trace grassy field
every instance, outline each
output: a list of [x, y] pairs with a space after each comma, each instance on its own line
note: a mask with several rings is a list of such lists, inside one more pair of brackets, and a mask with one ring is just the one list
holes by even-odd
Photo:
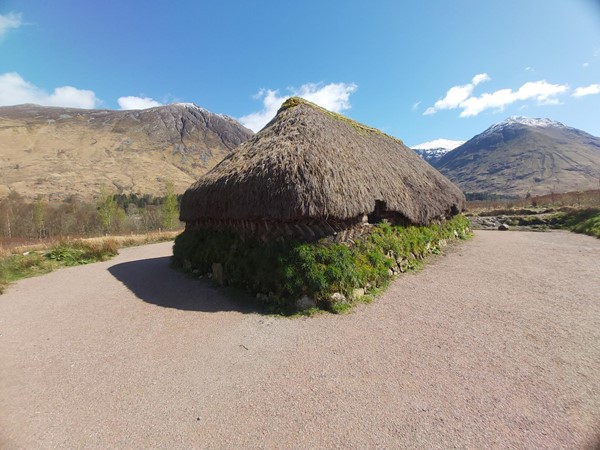
[[531, 227], [538, 230], [555, 229], [563, 229], [600, 238], [600, 189], [582, 192], [572, 192], [560, 194], [552, 194], [515, 200], [476, 201], [467, 203], [467, 216], [479, 218], [486, 217], [502, 218], [502, 222], [512, 226], [521, 227]]
[[0, 246], [0, 294], [11, 283], [20, 279], [44, 274], [62, 267], [72, 266], [107, 260], [118, 254], [119, 248], [173, 240], [182, 230], [175, 231], [125, 236], [112, 236], [48, 242], [31, 243], [23, 245], [8, 245]]

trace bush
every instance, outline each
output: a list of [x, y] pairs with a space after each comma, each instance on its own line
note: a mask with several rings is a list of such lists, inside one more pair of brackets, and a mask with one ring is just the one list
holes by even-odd
[[[249, 237], [243, 238], [229, 231], [204, 230], [200, 231], [186, 231], [175, 239], [173, 265], [198, 275], [210, 274], [213, 263], [221, 263], [226, 283], [257, 294], [269, 311], [286, 314], [297, 312], [296, 301], [305, 295], [314, 300], [319, 308], [335, 312], [345, 309], [345, 305], [352, 302], [353, 291], [360, 288], [370, 292], [385, 287], [396, 273], [418, 267], [423, 256], [430, 253], [437, 253], [446, 240], [455, 239], [455, 231], [461, 239], [467, 237], [469, 221], [461, 215], [443, 223], [420, 227], [414, 226], [407, 227], [393, 226], [385, 222], [377, 225], [367, 237], [353, 245], [324, 243], [325, 242], [306, 243], [290, 240], [283, 242], [263, 242], [256, 238]], [[334, 293], [340, 293], [348, 300], [339, 304], [340, 295], [332, 298]]]
[[578, 233], [581, 233], [600, 238], [600, 208], [589, 208], [587, 209], [575, 210], [566, 212], [561, 218], [559, 224], [560, 227], [565, 228]]
[[8, 284], [23, 278], [31, 277], [47, 273], [60, 267], [78, 265], [107, 260], [114, 256], [118, 253], [118, 242], [113, 239], [105, 239], [95, 242], [85, 241], [63, 242], [53, 246], [49, 251], [30, 251], [19, 254], [14, 254], [0, 259], [0, 295]]
[[76, 241], [68, 243], [62, 242], [54, 246], [45, 256], [49, 259], [59, 262], [63, 265], [68, 266], [78, 265], [107, 260], [114, 256], [118, 253], [118, 245], [116, 240], [112, 239], [107, 239], [96, 242], [82, 241]]

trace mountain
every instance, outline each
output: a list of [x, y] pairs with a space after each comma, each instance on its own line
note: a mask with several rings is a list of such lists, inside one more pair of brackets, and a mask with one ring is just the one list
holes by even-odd
[[527, 194], [545, 194], [580, 190], [597, 189], [600, 178], [600, 139], [585, 132], [549, 119], [538, 119], [522, 117], [511, 117], [494, 125], [444, 156], [435, 164], [436, 168], [458, 185], [465, 192], [490, 193], [523, 196]]
[[412, 147], [412, 148], [421, 158], [435, 166], [441, 157], [450, 151], [463, 144], [466, 141], [459, 141], [444, 139], [436, 139], [436, 140], [423, 143]]
[[0, 107], [0, 198], [15, 190], [27, 198], [33, 198], [40, 194], [52, 200], [59, 200], [75, 194], [89, 199], [105, 187], [114, 192], [163, 195], [166, 182], [174, 182], [176, 192], [182, 192], [200, 176], [216, 165], [238, 145], [254, 134], [232, 118], [210, 112], [194, 104], [181, 103], [140, 110], [90, 110], [56, 107], [45, 107], [31, 104]]

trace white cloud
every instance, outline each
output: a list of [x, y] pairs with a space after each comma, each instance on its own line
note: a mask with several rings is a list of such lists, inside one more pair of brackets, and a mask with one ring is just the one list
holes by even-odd
[[278, 91], [261, 89], [254, 97], [256, 99], [262, 99], [263, 103], [263, 110], [249, 114], [239, 118], [239, 121], [246, 127], [256, 132], [263, 128], [275, 115], [280, 106], [286, 98], [278, 96]]
[[444, 98], [435, 102], [434, 106], [427, 108], [423, 115], [431, 115], [440, 110], [450, 109], [454, 109], [458, 107], [471, 96], [475, 86], [483, 82], [488, 81], [491, 79], [485, 72], [474, 76], [470, 84], [459, 86], [455, 86], [449, 89]]
[[290, 95], [279, 95], [279, 90], [265, 89], [261, 89], [254, 97], [255, 99], [262, 100], [263, 104], [262, 110], [240, 117], [239, 120], [242, 124], [256, 132], [263, 128], [276, 114], [278, 109], [285, 100], [292, 96], [296, 96], [301, 97], [333, 112], [340, 112], [351, 108], [349, 96], [357, 90], [357, 85], [353, 83], [332, 83], [325, 85], [318, 83], [309, 83], [303, 85], [299, 88], [289, 88]]
[[421, 101], [417, 101], [417, 102], [413, 104], [412, 109], [414, 111], [416, 111], [419, 107], [422, 102]]
[[9, 29], [14, 29], [18, 28], [22, 25], [22, 21], [21, 14], [9, 13], [5, 15], [0, 15], [0, 40], [2, 40]]
[[589, 62], [585, 62], [581, 65], [585, 68], [589, 67], [590, 63]]
[[118, 104], [122, 110], [130, 110], [145, 109], [163, 105], [152, 98], [146, 97], [128, 96], [118, 97]]
[[349, 96], [357, 90], [357, 85], [353, 83], [348, 84], [344, 83], [332, 83], [324, 86], [320, 84], [309, 83], [304, 85], [298, 90], [292, 93], [293, 95], [301, 97], [333, 112], [340, 112], [351, 108]]
[[559, 102], [557, 97], [560, 95], [565, 93], [569, 88], [567, 85], [551, 84], [543, 80], [539, 81], [533, 82], [528, 82], [521, 86], [516, 93], [516, 100], [525, 101], [523, 100], [534, 99], [542, 104], [556, 104]]
[[535, 72], [535, 71], [532, 67], [528, 66], [524, 69], [527, 72]]
[[582, 97], [584, 96], [600, 94], [600, 84], [592, 84], [592, 85], [585, 87], [580, 87], [576, 88], [573, 94], [574, 97]]
[[474, 76], [472, 80], [472, 84], [475, 86], [481, 83], [486, 81], [490, 81], [491, 79], [487, 73], [482, 73]]
[[472, 96], [475, 85], [490, 79], [487, 74], [479, 74], [474, 77], [471, 83], [463, 86], [455, 86], [448, 90], [445, 97], [426, 110], [424, 115], [430, 115], [444, 109], [462, 109], [460, 116], [465, 117], [475, 116], [488, 109], [503, 110], [506, 106], [518, 101], [534, 100], [541, 104], [555, 104], [559, 103], [558, 97], [563, 94], [569, 89], [567, 85], [551, 84], [543, 80], [525, 83], [516, 91], [509, 89], [503, 89], [490, 93], [484, 93], [479, 96]]
[[569, 88], [565, 85], [551, 84], [543, 80], [540, 81], [528, 82], [523, 85], [516, 91], [509, 89], [504, 89], [496, 91], [492, 93], [485, 93], [478, 97], [471, 97], [458, 106], [464, 110], [460, 113], [460, 117], [468, 117], [475, 116], [487, 109], [503, 110], [506, 106], [518, 101], [535, 100], [540, 104], [557, 104], [559, 101], [557, 97], [561, 94], [565, 93]]
[[57, 106], [81, 108], [95, 108], [101, 103], [93, 91], [80, 89], [70, 86], [57, 87], [51, 94], [38, 87], [26, 81], [16, 72], [8, 73], [0, 74], [0, 106], [13, 105], [27, 103], [31, 103], [48, 106]]

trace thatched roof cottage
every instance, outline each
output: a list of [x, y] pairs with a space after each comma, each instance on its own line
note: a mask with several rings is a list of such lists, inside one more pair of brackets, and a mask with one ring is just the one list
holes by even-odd
[[257, 234], [262, 237], [292, 235], [306, 239], [337, 236], [337, 240], [344, 240], [348, 235], [347, 231], [384, 219], [399, 223], [425, 224], [455, 215], [464, 208], [464, 196], [457, 187], [397, 139], [299, 98], [293, 97], [284, 102], [273, 121], [242, 145], [187, 190], [182, 199], [180, 218], [186, 223], [186, 229], [211, 228], [232, 228], [240, 232]]

